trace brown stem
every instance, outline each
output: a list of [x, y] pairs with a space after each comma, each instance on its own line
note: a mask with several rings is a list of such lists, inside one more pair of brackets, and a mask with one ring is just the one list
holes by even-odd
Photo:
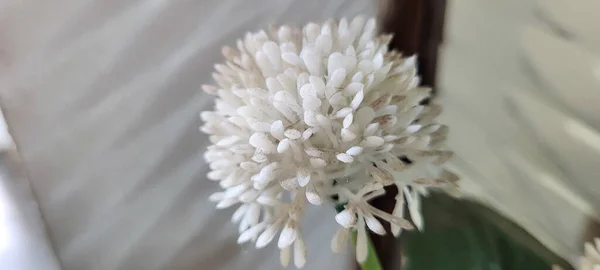
[[382, 33], [392, 33], [394, 37], [390, 45], [391, 48], [402, 52], [408, 55], [417, 54], [419, 57], [419, 68], [423, 84], [431, 87], [435, 86], [436, 71], [439, 47], [443, 39], [443, 35], [446, 7], [446, 0], [379, 0], [378, 3], [379, 10], [378, 15], [380, 29]]
[[[394, 37], [389, 48], [402, 52], [407, 55], [417, 54], [422, 84], [433, 87], [435, 95], [436, 73], [439, 47], [442, 42], [446, 7], [446, 0], [378, 0], [378, 16], [381, 33], [392, 33]], [[370, 235], [384, 270], [393, 269], [400, 269], [400, 251], [395, 238], [390, 234], [382, 236], [371, 233]], [[394, 198], [399, 190], [394, 186], [386, 187], [386, 195], [372, 201], [373, 206], [391, 213], [395, 204]], [[382, 222], [389, 232], [389, 223]]]

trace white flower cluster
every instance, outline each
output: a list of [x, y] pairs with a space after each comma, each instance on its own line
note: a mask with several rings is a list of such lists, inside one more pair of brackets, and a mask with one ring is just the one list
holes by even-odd
[[585, 255], [581, 260], [580, 270], [600, 270], [600, 238], [596, 238], [594, 243], [586, 243], [585, 246]]
[[[258, 249], [267, 245], [279, 234], [277, 245], [281, 250], [281, 262], [285, 267], [292, 258], [296, 267], [302, 267], [306, 260], [306, 250], [301, 234], [300, 224], [307, 204], [320, 205], [327, 202], [333, 205], [345, 204], [345, 209], [334, 217], [341, 227], [332, 240], [333, 251], [342, 251], [352, 229], [358, 231], [356, 258], [360, 263], [367, 258], [367, 243], [366, 228], [378, 234], [386, 233], [378, 218], [390, 222], [395, 235], [403, 228], [409, 229], [414, 226], [403, 218], [404, 201], [415, 226], [421, 227], [419, 193], [432, 186], [456, 187], [457, 176], [438, 167], [451, 157], [451, 152], [442, 150], [448, 131], [446, 127], [432, 122], [442, 112], [439, 106], [421, 104], [430, 94], [430, 89], [419, 87], [415, 57], [405, 58], [387, 48], [392, 36], [376, 36], [376, 22], [358, 17], [352, 20], [328, 21], [322, 24], [309, 23], [303, 29], [288, 26], [274, 27], [265, 32], [249, 33], [237, 43], [237, 50], [227, 47], [222, 50], [227, 62], [215, 66], [217, 72], [212, 75], [219, 86], [203, 85], [203, 91], [216, 96], [215, 110], [200, 113], [204, 123], [200, 130], [210, 135], [211, 146], [206, 150], [205, 157], [211, 168], [208, 178], [219, 183], [223, 190], [212, 195], [210, 199], [217, 202], [217, 209], [239, 205], [232, 220], [239, 223], [239, 243], [253, 241]], [[397, 185], [400, 191], [394, 212], [390, 214], [371, 206], [368, 201], [384, 194], [384, 186]]]
[[[584, 248], [584, 256], [580, 260], [579, 270], [600, 270], [600, 238], [595, 238], [594, 241], [596, 243], [585, 243]], [[554, 265], [552, 269], [555, 270], [564, 270], [560, 266]]]

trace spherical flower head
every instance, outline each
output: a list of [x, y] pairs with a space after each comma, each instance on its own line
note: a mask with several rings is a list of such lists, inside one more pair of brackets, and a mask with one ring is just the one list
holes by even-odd
[[[457, 176], [438, 167], [451, 157], [451, 152], [442, 150], [449, 129], [433, 121], [441, 111], [439, 106], [422, 104], [430, 96], [430, 89], [419, 86], [415, 57], [404, 58], [400, 53], [387, 50], [392, 36], [377, 36], [375, 20], [358, 17], [352, 20], [328, 21], [322, 24], [310, 23], [301, 29], [289, 26], [273, 27], [267, 31], [249, 33], [237, 43], [237, 49], [226, 47], [222, 50], [227, 62], [215, 66], [217, 72], [212, 74], [218, 86], [203, 86], [204, 91], [216, 97], [215, 110], [201, 113], [204, 124], [200, 130], [210, 135], [211, 144], [204, 155], [211, 168], [208, 178], [219, 183], [223, 190], [210, 196], [219, 209], [239, 205], [232, 220], [239, 223], [239, 243], [253, 241], [258, 248], [266, 246], [280, 234], [276, 242], [281, 251], [281, 263], [286, 266], [292, 258], [297, 268], [305, 264], [306, 249], [301, 236], [300, 223], [307, 204], [345, 205], [343, 210], [333, 218], [342, 226], [332, 241], [332, 250], [341, 251], [352, 230], [358, 231], [356, 259], [360, 262], [366, 259], [366, 228], [378, 234], [386, 233], [377, 217], [391, 223], [393, 233], [398, 234], [402, 228], [422, 227], [419, 194], [431, 187], [455, 187]], [[394, 212], [390, 214], [371, 206], [368, 201], [384, 194], [384, 186], [397, 185], [400, 191]], [[406, 201], [413, 224], [402, 218]]]

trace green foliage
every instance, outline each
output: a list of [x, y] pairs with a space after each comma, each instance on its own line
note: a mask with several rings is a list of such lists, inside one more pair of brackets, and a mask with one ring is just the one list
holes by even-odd
[[455, 199], [443, 194], [433, 194], [423, 202], [423, 214], [425, 221], [425, 232], [404, 232], [401, 238], [403, 254], [406, 258], [406, 264], [403, 270], [550, 270], [553, 264], [559, 264], [565, 269], [573, 269], [560, 258], [548, 250], [530, 235], [517, 225], [490, 209], [471, 201]]

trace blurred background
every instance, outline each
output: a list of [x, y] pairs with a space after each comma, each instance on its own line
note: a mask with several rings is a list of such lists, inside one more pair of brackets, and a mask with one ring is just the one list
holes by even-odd
[[[306, 0], [132, 0], [110, 1], [88, 0], [23, 1], [9, 0], [0, 1], [0, 106], [7, 124], [0, 125], [0, 262], [1, 269], [29, 270], [272, 269], [280, 269], [278, 252], [273, 248], [258, 249], [236, 245], [237, 229], [229, 220], [232, 210], [216, 211], [206, 198], [219, 187], [204, 178], [208, 169], [201, 155], [209, 140], [198, 132], [198, 112], [212, 107], [212, 99], [199, 90], [201, 84], [210, 83], [214, 63], [221, 62], [220, 47], [232, 44], [246, 32], [266, 28], [270, 23], [302, 25], [309, 22], [360, 14], [395, 20], [400, 16], [383, 12], [388, 5], [425, 2], [444, 7], [443, 42], [435, 48], [437, 69], [432, 71], [437, 91], [435, 102], [445, 106], [440, 121], [451, 127], [449, 146], [456, 154], [449, 166], [461, 176], [465, 199], [493, 212], [495, 216], [477, 215], [480, 220], [504, 219], [524, 231], [517, 234], [505, 233], [502, 237], [524, 237], [534, 245], [512, 243], [542, 257], [545, 263], [577, 264], [585, 242], [600, 235], [600, 107], [600, 36], [599, 1], [593, 0], [419, 0], [330, 0], [326, 1]], [[331, 211], [311, 208], [305, 219], [312, 224], [305, 231], [309, 259], [305, 269], [353, 269], [352, 254], [333, 255], [328, 243], [336, 228]]]

